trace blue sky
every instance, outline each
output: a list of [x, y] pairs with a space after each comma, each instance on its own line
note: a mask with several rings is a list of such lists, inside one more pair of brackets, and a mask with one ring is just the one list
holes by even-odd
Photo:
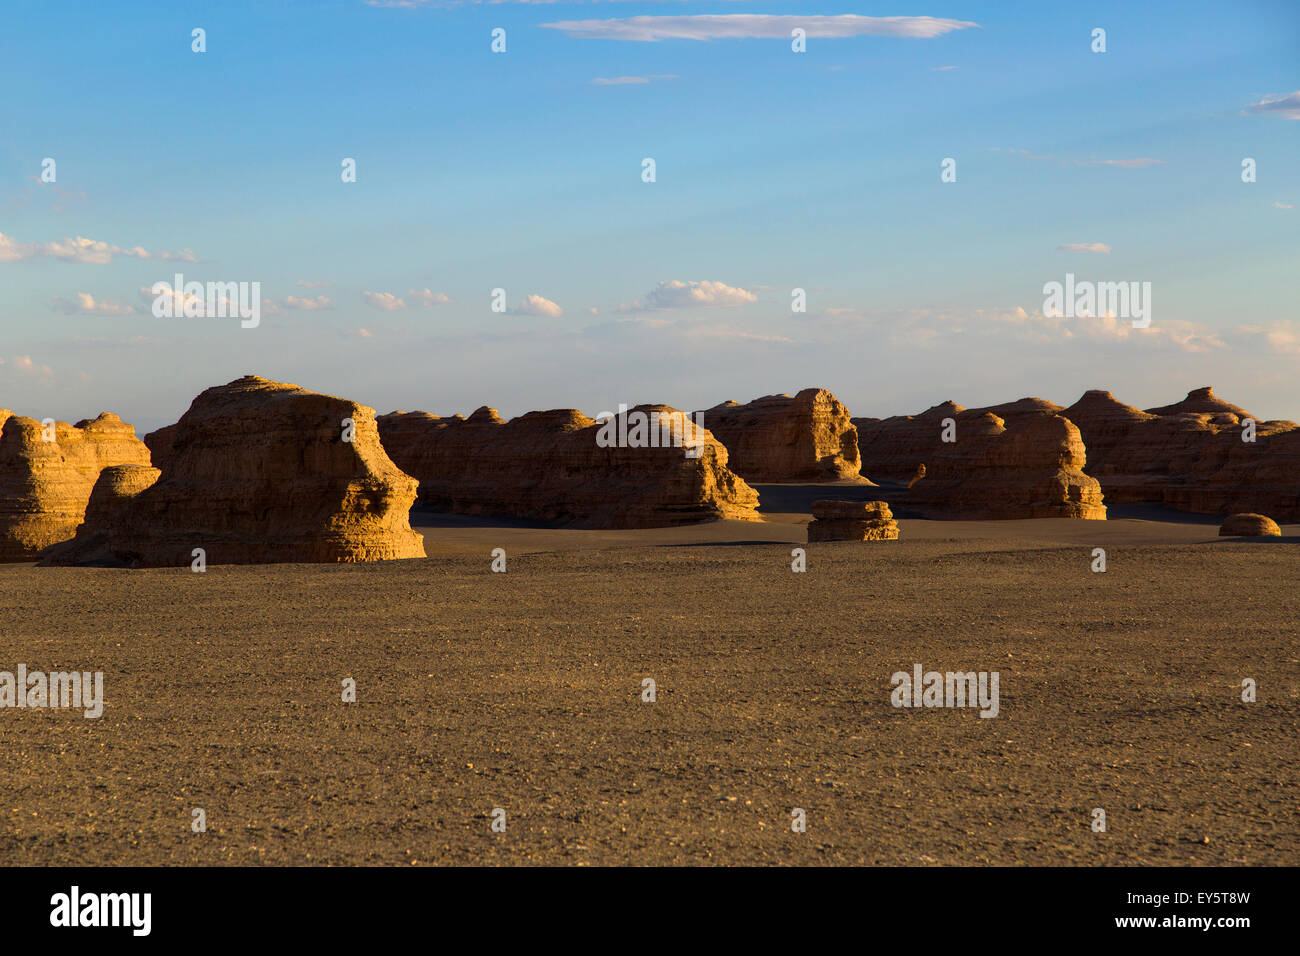
[[[1296, 306], [1300, 256], [1300, 7], [1291, 2], [1095, 4], [928, 2], [851, 7], [804, 2], [377, 3], [267, 2], [42, 3], [9, 25], [0, 70], [0, 276], [0, 407], [71, 420], [113, 409], [145, 430], [174, 420], [201, 389], [251, 372], [373, 404], [451, 414], [489, 403], [509, 416], [535, 408], [578, 407], [590, 414], [626, 403], [661, 401], [689, 409], [812, 386], [830, 387], [858, 416], [915, 412], [949, 397], [969, 407], [1033, 394], [1067, 404], [1097, 386], [1141, 407], [1167, 403], [1204, 384], [1262, 416], [1300, 419], [1300, 316]], [[143, 289], [180, 271], [188, 281], [260, 281], [265, 313], [256, 330], [221, 318], [156, 319]], [[1082, 280], [1151, 282], [1152, 328], [1133, 331], [1125, 320], [1044, 316], [1043, 285], [1070, 272]], [[786, 22], [808, 22], [807, 52], [792, 53]], [[511, 312], [490, 311], [492, 289], [505, 288]], [[790, 312], [793, 288], [807, 290], [807, 313]], [[357, 160], [357, 182], [340, 181], [343, 158]], [[940, 163], [955, 158], [957, 182], [940, 182]], [[207, 52], [191, 52], [192, 28], [205, 29]], [[490, 31], [506, 30], [506, 53], [492, 53]], [[714, 38], [645, 40], [657, 30]], [[1243, 158], [1257, 161], [1257, 181], [1242, 183]], [[56, 182], [40, 182], [44, 158], [56, 160]], [[657, 181], [642, 182], [643, 158], [655, 158]], [[1091, 51], [1095, 27], [1106, 29], [1106, 53]]]

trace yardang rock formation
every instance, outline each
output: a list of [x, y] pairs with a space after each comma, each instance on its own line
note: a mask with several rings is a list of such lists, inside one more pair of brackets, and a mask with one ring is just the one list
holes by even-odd
[[[949, 401], [918, 415], [876, 419], [856, 419], [865, 475], [911, 484], [896, 504], [926, 517], [977, 520], [1055, 517], [1105, 519], [1106, 512], [1099, 483], [1083, 471], [1087, 454], [1078, 428], [1058, 413], [1060, 407], [1040, 399], [1024, 399], [1004, 405], [968, 410]], [[943, 441], [944, 419], [953, 419], [954, 442]], [[924, 476], [913, 482], [922, 464], [926, 469]]]
[[[76, 540], [52, 550], [45, 560], [52, 564], [111, 564], [133, 566], [190, 566], [193, 549], [203, 548], [208, 564], [299, 562], [356, 562], [425, 556], [422, 538], [409, 528], [408, 513], [416, 495], [416, 481], [393, 465], [381, 446], [373, 410], [356, 403], [252, 376], [200, 393], [180, 421], [149, 443], [158, 450], [158, 474], [138, 469], [111, 469], [99, 478], [86, 521]], [[352, 441], [344, 441], [346, 419], [354, 423]]]
[[71, 539], [83, 521], [91, 494], [103, 468], [123, 464], [149, 465], [149, 450], [135, 435], [134, 428], [112, 413], [101, 413], [96, 419], [79, 421], [75, 426], [59, 421], [52, 426], [54, 441], [44, 441], [45, 430], [40, 422], [0, 409], [0, 561], [33, 561], [45, 547]]
[[[1177, 509], [1202, 514], [1263, 513], [1282, 521], [1300, 521], [1300, 426], [1290, 421], [1260, 421], [1241, 407], [1219, 400], [1208, 387], [1194, 390], [1180, 403], [1144, 411], [1128, 406], [1101, 390], [1090, 391], [1062, 413], [1079, 426], [1088, 450], [1089, 472], [1099, 479], [1108, 500], [1119, 503], [1159, 503]], [[1243, 440], [1252, 436], [1245, 419], [1253, 420], [1253, 441]]]
[[850, 418], [849, 410], [828, 390], [809, 388], [799, 392], [793, 398], [785, 394], [762, 397], [743, 405], [730, 401], [700, 412], [703, 423], [727, 449], [731, 469], [750, 482], [804, 482], [829, 481], [859, 477], [860, 460], [857, 431]]
[[424, 412], [395, 412], [379, 417], [380, 433], [388, 453], [399, 466], [420, 480], [419, 500], [439, 510], [468, 514], [524, 517], [582, 528], [650, 528], [723, 518], [757, 520], [758, 494], [728, 467], [728, 450], [706, 429], [699, 428], [684, 413], [666, 406], [644, 405], [627, 411], [625, 416], [654, 415], [693, 453], [682, 447], [600, 447], [596, 439], [604, 425], [572, 409], [531, 412], [506, 422], [492, 408], [481, 407], [469, 417], [440, 418]]

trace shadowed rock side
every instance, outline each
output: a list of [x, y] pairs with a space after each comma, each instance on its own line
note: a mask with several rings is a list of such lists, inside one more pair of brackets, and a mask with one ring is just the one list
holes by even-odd
[[807, 526], [807, 542], [828, 541], [863, 541], [896, 540], [900, 534], [888, 503], [881, 501], [868, 502], [832, 499], [823, 499], [813, 502], [811, 508], [813, 519]]
[[[1060, 407], [1039, 399], [1025, 399], [1005, 405], [968, 410], [948, 401], [916, 416], [898, 416], [886, 419], [857, 419], [865, 474], [896, 482], [911, 482], [901, 495], [897, 504], [926, 517], [977, 520], [1059, 517], [1103, 519], [1107, 516], [1099, 483], [1083, 471], [1087, 457], [1079, 429], [1055, 411]], [[944, 442], [944, 419], [953, 419], [955, 441]]]
[[[531, 412], [505, 423], [493, 408], [480, 408], [469, 417], [440, 418], [424, 412], [395, 412], [378, 418], [381, 437], [394, 462], [420, 480], [419, 500], [439, 510], [468, 514], [523, 517], [583, 528], [652, 528], [723, 518], [758, 520], [756, 492], [728, 468], [728, 451], [707, 429], [699, 428], [683, 413], [663, 405], [638, 406], [606, 425], [571, 409]], [[644, 438], [656, 434], [659, 447], [602, 447], [597, 436], [616, 434], [624, 425], [630, 438], [637, 436], [636, 425], [656, 414], [661, 427], [642, 430]], [[672, 447], [669, 437], [689, 447]]]
[[[141, 469], [112, 469], [101, 476], [79, 538], [49, 552], [47, 564], [105, 564], [135, 566], [189, 566], [194, 548], [203, 548], [208, 565], [290, 562], [349, 562], [425, 557], [422, 538], [409, 527], [408, 512], [415, 499], [416, 481], [391, 463], [381, 446], [373, 410], [356, 403], [252, 376], [201, 393], [177, 424], [164, 430], [166, 442], [150, 442], [161, 451], [157, 476]], [[345, 418], [355, 423], [353, 441], [343, 441]]]
[[857, 430], [852, 423], [848, 409], [826, 389], [803, 389], [793, 398], [785, 394], [762, 397], [743, 405], [730, 401], [695, 414], [703, 416], [702, 423], [728, 449], [730, 468], [749, 482], [809, 482], [855, 478], [859, 476], [860, 461]]
[[[1158, 503], [1181, 510], [1203, 514], [1265, 513], [1285, 522], [1300, 520], [1300, 426], [1290, 421], [1259, 421], [1243, 409], [1215, 397], [1210, 387], [1192, 390], [1184, 401], [1144, 412], [1116, 400], [1108, 391], [1090, 391], [1062, 413], [1079, 426], [1088, 449], [1089, 472], [1099, 479], [1108, 500], [1118, 503]], [[1241, 440], [1248, 432], [1243, 419], [1254, 420], [1254, 442]]]
[[0, 409], [0, 561], [31, 561], [48, 546], [71, 539], [84, 518], [93, 487], [104, 468], [120, 464], [150, 464], [149, 450], [135, 435], [134, 428], [112, 413], [103, 413], [93, 420], [82, 420], [74, 426], [62, 421], [54, 424], [54, 441], [44, 441], [41, 422]]

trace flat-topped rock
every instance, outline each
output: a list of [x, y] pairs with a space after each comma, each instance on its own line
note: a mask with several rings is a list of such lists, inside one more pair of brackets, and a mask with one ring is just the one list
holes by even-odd
[[867, 502], [830, 499], [814, 501], [811, 507], [814, 520], [809, 523], [807, 529], [808, 542], [825, 541], [855, 541], [896, 540], [899, 535], [899, 530], [888, 504], [882, 501]]
[[799, 482], [830, 481], [858, 477], [860, 464], [857, 430], [852, 423], [848, 409], [826, 389], [808, 388], [791, 397], [785, 394], [764, 396], [746, 404], [727, 402], [698, 413], [704, 426], [727, 448], [731, 469], [749, 482]]
[[396, 468], [381, 446], [373, 410], [355, 402], [252, 376], [201, 393], [176, 425], [165, 429], [157, 471], [111, 469], [95, 487], [95, 506], [77, 540], [50, 552], [48, 564], [114, 564], [138, 567], [191, 565], [193, 549], [203, 548], [207, 564], [299, 562], [351, 562], [424, 557], [423, 539], [409, 527], [408, 513], [416, 494], [416, 481]]
[[1246, 537], [1263, 536], [1281, 536], [1281, 530], [1278, 524], [1270, 518], [1261, 514], [1247, 513], [1240, 513], [1229, 516], [1222, 524], [1219, 530], [1219, 536], [1242, 536]]

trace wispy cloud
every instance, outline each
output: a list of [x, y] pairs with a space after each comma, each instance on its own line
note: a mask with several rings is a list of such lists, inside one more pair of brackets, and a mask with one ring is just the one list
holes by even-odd
[[312, 297], [298, 297], [290, 295], [281, 300], [271, 299], [263, 300], [262, 307], [267, 314], [275, 315], [290, 311], [310, 311], [329, 310], [334, 308], [334, 302], [330, 297], [323, 295]]
[[1275, 201], [1272, 203], [1272, 207], [1284, 210], [1290, 210], [1294, 208], [1293, 204], [1284, 203], [1280, 201]]
[[991, 151], [1001, 152], [1036, 160], [1055, 160], [1065, 165], [1082, 166], [1107, 166], [1121, 168], [1142, 168], [1154, 165], [1160, 165], [1167, 164], [1165, 160], [1147, 157], [1109, 159], [1060, 157], [1052, 154], [1035, 154], [1024, 148], [1012, 148], [1004, 149], [992, 146]]
[[675, 74], [653, 74], [640, 76], [596, 77], [590, 82], [594, 85], [603, 86], [643, 85], [658, 81], [675, 79], [679, 76]]
[[1057, 249], [1061, 251], [1106, 254], [1111, 254], [1111, 249], [1108, 245], [1098, 242], [1091, 243], [1069, 243], [1058, 246]]
[[333, 282], [329, 281], [316, 281], [300, 279], [296, 281], [296, 286], [307, 288], [318, 288], [329, 287], [333, 285]]
[[1292, 120], [1300, 120], [1300, 90], [1288, 94], [1277, 96], [1266, 96], [1256, 103], [1250, 104], [1248, 109], [1252, 112], [1275, 115], [1279, 115]]
[[74, 315], [91, 315], [112, 316], [132, 314], [136, 311], [134, 307], [126, 304], [100, 300], [96, 301], [90, 293], [78, 292], [74, 298], [56, 297], [51, 301], [55, 307], [67, 314]]
[[176, 252], [151, 252], [139, 246], [127, 248], [79, 236], [50, 242], [20, 242], [0, 232], [0, 262], [10, 262], [40, 258], [51, 258], [73, 263], [107, 264], [117, 257], [135, 258], [144, 260], [157, 259], [172, 261], [198, 262], [198, 256], [189, 248]]
[[1114, 166], [1124, 168], [1140, 168], [1148, 166], [1166, 164], [1165, 160], [1144, 157], [1129, 159], [1099, 159], [1080, 161], [1085, 165], [1095, 166], [1099, 165]]
[[453, 301], [450, 297], [443, 293], [434, 293], [428, 288], [420, 290], [412, 289], [408, 290], [408, 294], [412, 302], [419, 306], [428, 307], [433, 307], [438, 305], [451, 303]]
[[704, 41], [719, 39], [773, 38], [788, 39], [795, 28], [803, 29], [809, 38], [842, 38], [862, 36], [933, 38], [953, 31], [980, 26], [975, 22], [933, 17], [870, 17], [853, 14], [800, 16], [794, 15], [722, 14], [718, 15], [650, 16], [596, 20], [574, 20], [545, 23], [541, 27], [563, 31], [570, 37], [581, 39], [605, 39], [635, 42], [654, 42], [677, 39]]

